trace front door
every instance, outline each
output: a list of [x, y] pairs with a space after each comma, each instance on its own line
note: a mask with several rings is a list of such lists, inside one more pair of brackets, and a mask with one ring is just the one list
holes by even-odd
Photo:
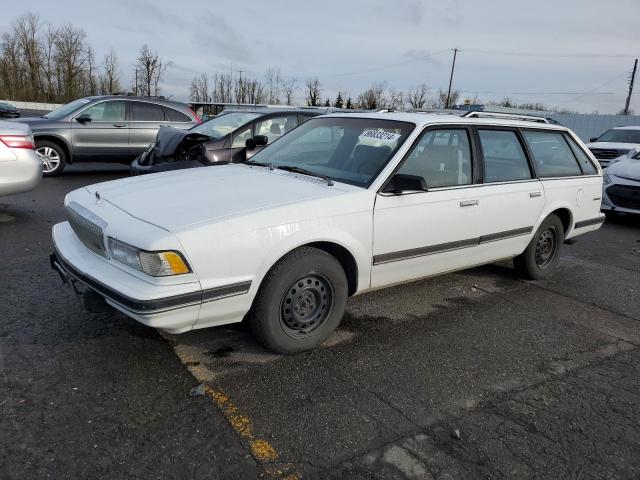
[[414, 144], [396, 173], [423, 178], [426, 191], [391, 193], [379, 193], [376, 199], [374, 214], [373, 264], [371, 282], [372, 287], [387, 285], [466, 267], [477, 263], [477, 245], [478, 205], [475, 201], [474, 164], [472, 160], [471, 131], [464, 127], [430, 129], [423, 133]]
[[[83, 110], [71, 121], [72, 142], [75, 160], [104, 161], [117, 161], [128, 158], [129, 124], [126, 120], [126, 103], [121, 100], [108, 100], [94, 104]], [[79, 123], [77, 118], [82, 115], [88, 119]]]

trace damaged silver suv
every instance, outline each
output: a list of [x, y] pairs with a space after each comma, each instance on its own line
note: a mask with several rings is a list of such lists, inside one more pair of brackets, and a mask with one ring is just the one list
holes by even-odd
[[328, 112], [328, 108], [267, 108], [263, 107], [249, 110], [235, 110], [225, 111], [211, 119], [186, 131], [168, 127], [159, 129], [155, 142], [132, 163], [132, 174], [136, 175], [188, 168], [208, 166], [218, 164], [244, 162], [267, 145], [276, 140], [310, 118]]

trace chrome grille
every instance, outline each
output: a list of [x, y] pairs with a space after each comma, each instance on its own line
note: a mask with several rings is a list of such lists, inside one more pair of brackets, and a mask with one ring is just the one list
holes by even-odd
[[106, 256], [103, 238], [103, 233], [107, 223], [89, 210], [74, 202], [67, 204], [66, 211], [68, 220], [74, 232], [80, 241], [88, 248], [92, 251], [102, 256]]
[[612, 149], [590, 148], [591, 151], [598, 160], [611, 160], [616, 158], [629, 152], [629, 150]]

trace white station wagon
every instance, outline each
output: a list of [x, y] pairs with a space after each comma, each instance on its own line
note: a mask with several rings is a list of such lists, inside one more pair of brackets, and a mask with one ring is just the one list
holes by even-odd
[[600, 212], [603, 176], [599, 165], [575, 134], [562, 126], [501, 116], [400, 113], [327, 115], [309, 120], [252, 157], [248, 163], [169, 172], [102, 183], [70, 192], [65, 200], [68, 221], [53, 226], [52, 266], [81, 293], [89, 306], [103, 301], [142, 323], [174, 333], [246, 320], [259, 341], [276, 352], [291, 353], [311, 349], [326, 339], [342, 320], [348, 296], [513, 257], [518, 272], [531, 279], [543, 278], [556, 266], [563, 241], [601, 227], [604, 217]]

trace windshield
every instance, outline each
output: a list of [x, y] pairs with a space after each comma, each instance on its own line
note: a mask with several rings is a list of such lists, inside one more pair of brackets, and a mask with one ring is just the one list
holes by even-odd
[[291, 167], [305, 170], [315, 175], [328, 177], [333, 180], [363, 187], [369, 186], [404, 142], [415, 126], [411, 123], [370, 118], [355, 118], [330, 117], [312, 119], [295, 129], [252, 157], [248, 163], [271, 164], [274, 168]]
[[640, 144], [640, 130], [630, 129], [613, 129], [604, 133], [597, 141], [600, 142], [628, 143], [636, 143]]
[[90, 102], [92, 100], [84, 98], [86, 99], [79, 99], [66, 104], [60, 107], [45, 115], [44, 114], [44, 118], [56, 120], [64, 117], [69, 114], [73, 112], [82, 106]]
[[235, 130], [239, 127], [260, 116], [258, 113], [242, 112], [233, 112], [216, 117], [192, 128], [191, 131], [206, 135], [215, 139], [220, 138]]

